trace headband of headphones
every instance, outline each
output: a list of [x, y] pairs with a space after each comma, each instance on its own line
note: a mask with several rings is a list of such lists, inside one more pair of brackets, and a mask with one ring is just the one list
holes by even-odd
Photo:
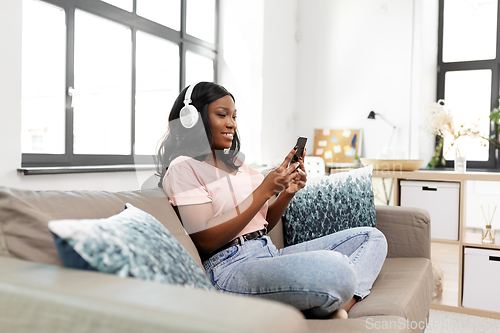
[[195, 106], [190, 104], [192, 103], [191, 97], [192, 93], [195, 87], [198, 83], [191, 84], [186, 91], [184, 99], [184, 107], [180, 111], [180, 121], [182, 125], [186, 128], [193, 128], [198, 121], [199, 117], [199, 113]]
[[199, 82], [197, 82], [192, 84], [188, 87], [188, 88], [185, 94], [184, 103], [186, 106], [192, 103], [191, 97], [192, 93], [195, 87]]

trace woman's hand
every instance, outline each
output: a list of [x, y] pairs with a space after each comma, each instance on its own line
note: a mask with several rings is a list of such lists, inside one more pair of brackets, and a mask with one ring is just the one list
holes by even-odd
[[288, 189], [291, 183], [295, 180], [302, 179], [301, 172], [305, 175], [304, 167], [302, 162], [302, 170], [299, 169], [301, 163], [299, 162], [294, 163], [288, 166], [296, 150], [292, 149], [285, 158], [283, 162], [279, 166], [274, 169], [270, 171], [261, 184], [260, 186], [269, 199], [273, 194], [278, 194]]
[[302, 155], [303, 156], [299, 158], [299, 166], [296, 170], [296, 175], [292, 180], [286, 190], [286, 192], [290, 194], [294, 194], [306, 186], [307, 179], [307, 175], [304, 164], [304, 160], [306, 152], [305, 148]]
[[[299, 166], [292, 171], [289, 175], [291, 180], [287, 184], [287, 186], [283, 192], [269, 205], [268, 211], [266, 219], [269, 223], [268, 230], [271, 230], [280, 220], [287, 207], [294, 196], [296, 192], [305, 187], [307, 179], [307, 175], [305, 169], [303, 161], [305, 156], [305, 150], [302, 156], [296, 164]], [[296, 150], [292, 150], [285, 160], [286, 163], [288, 163], [287, 159], [291, 160], [292, 157]], [[280, 165], [283, 166], [284, 164]]]

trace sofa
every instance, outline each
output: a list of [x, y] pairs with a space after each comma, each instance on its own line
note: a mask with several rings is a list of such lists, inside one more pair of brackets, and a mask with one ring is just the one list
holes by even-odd
[[[416, 208], [376, 206], [376, 227], [385, 234], [388, 242], [388, 256], [369, 296], [352, 307], [348, 319], [308, 319], [297, 309], [281, 303], [248, 296], [242, 296], [117, 276], [93, 271], [66, 268], [62, 264], [47, 225], [50, 220], [106, 218], [122, 211], [126, 202], [151, 214], [167, 228], [201, 267], [201, 261], [194, 245], [182, 226], [163, 191], [159, 188], [121, 192], [89, 191], [34, 191], [0, 187], [0, 332], [65, 332], [163, 332], [366, 332], [375, 331], [402, 332], [423, 332], [428, 318], [433, 286], [433, 278], [430, 257], [430, 219], [427, 211]], [[269, 233], [277, 247], [283, 246], [283, 231], [281, 222]]]

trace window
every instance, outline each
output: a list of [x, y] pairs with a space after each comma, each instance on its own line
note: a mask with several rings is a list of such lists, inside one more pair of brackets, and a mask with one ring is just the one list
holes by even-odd
[[216, 80], [218, 0], [72, 0], [23, 0], [22, 67], [22, 167], [88, 166], [151, 163], [158, 141], [165, 132], [170, 108], [182, 87], [197, 81]]
[[[499, 46], [499, 15], [498, 0], [440, 0], [438, 63], [439, 67], [438, 76], [438, 99], [445, 99], [448, 108], [453, 111], [456, 125], [477, 123], [485, 137], [496, 133], [496, 128], [491, 128], [489, 116], [491, 110], [494, 106], [498, 106], [500, 54], [497, 50]], [[480, 142], [480, 138], [469, 141], [467, 149], [468, 168], [483, 169], [499, 168], [499, 162], [495, 155], [495, 148], [487, 144], [484, 148]], [[450, 148], [450, 142], [445, 141], [443, 150], [447, 168], [453, 165], [454, 153]]]

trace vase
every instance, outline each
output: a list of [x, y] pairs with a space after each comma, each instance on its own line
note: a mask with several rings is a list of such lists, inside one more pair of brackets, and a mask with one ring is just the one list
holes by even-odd
[[491, 229], [491, 225], [486, 225], [484, 229], [483, 227], [482, 234], [482, 243], [489, 244], [494, 244], [495, 242], [495, 229]]
[[456, 140], [454, 144], [455, 150], [455, 157], [454, 168], [455, 172], [462, 173], [466, 172], [466, 144], [465, 140]]

